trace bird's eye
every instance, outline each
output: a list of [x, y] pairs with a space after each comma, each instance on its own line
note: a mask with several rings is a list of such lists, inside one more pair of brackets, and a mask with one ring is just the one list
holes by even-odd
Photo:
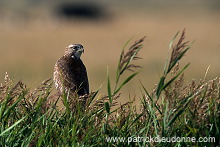
[[75, 46], [74, 49], [77, 50], [80, 48], [77, 46]]

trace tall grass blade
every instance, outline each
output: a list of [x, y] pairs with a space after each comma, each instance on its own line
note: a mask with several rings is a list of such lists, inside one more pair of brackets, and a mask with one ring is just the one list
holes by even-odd
[[178, 35], [180, 31], [178, 31], [175, 35], [171, 41], [169, 45], [169, 56], [167, 56], [164, 67], [164, 74], [165, 76], [168, 72], [167, 73], [168, 67], [169, 62], [168, 64], [169, 60], [169, 59], [171, 55], [170, 53], [172, 49], [173, 45], [174, 42]]
[[8, 128], [1, 133], [0, 136], [6, 135], [4, 134], [6, 133], [12, 129], [20, 123], [26, 118], [26, 116], [22, 118], [16, 122]]
[[5, 99], [1, 105], [0, 106], [0, 123], [2, 121], [5, 111], [5, 110], [10, 98], [10, 93], [8, 93], [4, 99]]
[[189, 99], [186, 104], [181, 108], [183, 109], [180, 109], [168, 123], [168, 124], [166, 125], [170, 127], [175, 121], [184, 111], [188, 105], [190, 101], [190, 99]]
[[90, 106], [94, 99], [97, 95], [101, 88], [101, 85], [98, 90], [94, 92], [90, 99], [89, 100], [87, 105]]
[[63, 100], [62, 98], [65, 109], [65, 112], [66, 110], [68, 117], [70, 114], [70, 108], [68, 100], [68, 94], [64, 92], [62, 96]]
[[175, 60], [169, 65], [167, 73], [169, 73], [176, 64], [184, 55], [190, 47], [189, 45]]
[[141, 82], [142, 89], [143, 88], [145, 93], [146, 93], [148, 97], [151, 101], [152, 105], [155, 106], [155, 107], [160, 114], [162, 115], [162, 113], [160, 109], [155, 103], [152, 97], [151, 95], [150, 97], [150, 95], [146, 89]]
[[160, 79], [160, 81], [157, 87], [157, 89], [156, 94], [158, 100], [159, 98], [159, 97], [163, 89], [165, 80], [166, 77], [164, 76], [163, 75]]
[[162, 127], [163, 125], [162, 130], [162, 136], [165, 136], [166, 135], [167, 121], [169, 119], [168, 114], [168, 107], [169, 103], [167, 102], [165, 107], [163, 119], [163, 123]]
[[109, 74], [109, 70], [107, 68], [107, 90], [110, 104], [111, 102], [112, 104], [112, 98], [111, 85]]
[[180, 31], [178, 31], [174, 36], [171, 42], [170, 41], [169, 48], [171, 49], [175, 40], [177, 37]]
[[140, 72], [137, 72], [130, 75], [130, 76], [125, 79], [122, 83], [114, 92], [114, 94], [117, 94], [125, 84], [126, 84], [138, 74]]
[[105, 104], [105, 109], [107, 113], [110, 113], [110, 106], [108, 102], [103, 103]]
[[155, 132], [155, 136], [158, 136], [159, 131], [158, 130], [157, 125], [158, 127], [157, 118], [155, 112], [153, 109], [154, 108], [150, 105], [148, 105], [148, 106], [150, 113], [151, 118], [153, 122]]
[[179, 77], [182, 73], [190, 64], [189, 62], [178, 74], [165, 84], [161, 89], [161, 91], [165, 89], [167, 88], [165, 87], [167, 87], [175, 80]]
[[3, 115], [3, 117], [7, 116], [11, 111], [12, 109], [16, 107], [16, 105], [20, 102], [23, 97], [24, 97], [25, 93], [20, 96], [19, 97], [11, 106], [7, 108]]
[[128, 127], [130, 130], [132, 126], [136, 121], [138, 121], [139, 120], [142, 115], [143, 117], [143, 113], [140, 113], [131, 123]]

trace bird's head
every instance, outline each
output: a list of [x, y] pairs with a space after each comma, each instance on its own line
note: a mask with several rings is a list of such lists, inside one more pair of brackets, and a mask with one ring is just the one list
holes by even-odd
[[82, 45], [80, 44], [71, 44], [67, 47], [66, 47], [65, 51], [65, 55], [67, 56], [71, 56], [73, 58], [79, 59], [80, 58], [82, 53], [84, 53], [84, 49]]

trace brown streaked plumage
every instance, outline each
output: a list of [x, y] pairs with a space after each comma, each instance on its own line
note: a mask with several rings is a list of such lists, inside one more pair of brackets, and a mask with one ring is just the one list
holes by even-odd
[[64, 91], [72, 95], [76, 92], [80, 96], [87, 94], [89, 94], [89, 85], [86, 68], [83, 63], [81, 59], [80, 60], [81, 55], [84, 51], [84, 49], [82, 45], [80, 44], [72, 44], [67, 47], [66, 47], [64, 55], [60, 58], [58, 60], [55, 65], [54, 70], [54, 81], [56, 89], [58, 89], [59, 92], [63, 93]]

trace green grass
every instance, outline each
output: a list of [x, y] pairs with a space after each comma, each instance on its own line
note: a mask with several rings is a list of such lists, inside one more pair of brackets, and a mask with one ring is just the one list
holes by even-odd
[[[194, 80], [184, 87], [184, 72], [190, 64], [180, 68], [179, 63], [182, 58], [190, 47], [189, 42], [185, 41], [185, 32], [184, 30], [177, 41], [178, 33], [176, 34], [170, 45], [171, 54], [167, 59], [165, 63], [163, 74], [153, 90], [148, 90], [140, 81], [140, 97], [136, 98], [140, 100], [140, 108], [136, 106], [133, 100], [121, 105], [117, 103], [122, 88], [139, 73], [140, 66], [133, 64], [133, 60], [141, 59], [137, 55], [142, 48], [142, 44], [145, 37], [137, 41], [127, 49], [128, 43], [125, 44], [119, 59], [115, 76], [115, 80], [112, 79], [113, 75], [109, 75], [107, 71], [107, 91], [106, 95], [99, 95], [99, 89], [88, 96], [86, 103], [81, 101], [78, 97], [71, 98], [65, 93], [60, 96], [51, 94], [52, 88], [52, 84], [51, 80], [45, 80], [37, 89], [30, 89], [20, 81], [15, 84], [6, 73], [4, 82], [0, 88], [0, 146], [216, 146], [220, 144], [219, 140], [220, 136], [220, 79], [218, 78], [206, 82], [205, 78], [196, 83]], [[215, 137], [215, 142], [208, 141], [204, 142], [183, 141], [155, 142], [147, 142], [143, 140], [147, 137], [165, 137], [169, 138], [174, 137], [193, 137], [198, 140], [201, 137]], [[109, 137], [122, 137], [113, 139], [118, 139], [118, 141], [108, 141]], [[63, 108], [58, 107], [58, 101], [63, 101]], [[130, 76], [124, 77], [124, 73], [130, 71]]]

